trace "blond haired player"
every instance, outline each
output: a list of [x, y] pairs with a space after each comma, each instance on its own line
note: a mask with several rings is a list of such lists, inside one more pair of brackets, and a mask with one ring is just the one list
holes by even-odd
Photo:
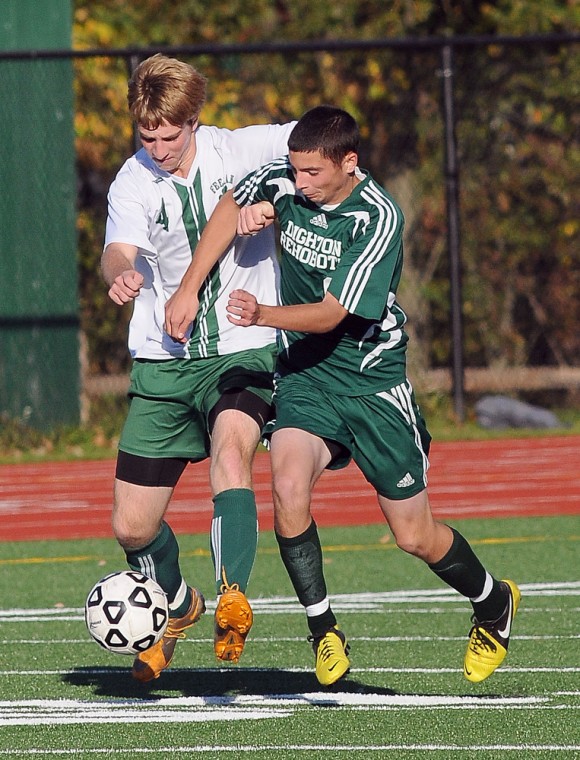
[[102, 271], [112, 301], [121, 306], [130, 302], [134, 307], [129, 329], [129, 349], [133, 359], [128, 414], [119, 443], [114, 492], [113, 529], [131, 567], [153, 577], [169, 595], [170, 621], [162, 641], [135, 659], [132, 676], [141, 681], [153, 680], [170, 664], [177, 641], [206, 609], [201, 592], [187, 585], [180, 570], [178, 542], [165, 517], [175, 485], [188, 463], [211, 457], [210, 476], [214, 507], [210, 541], [218, 597], [215, 618], [215, 653], [219, 659], [237, 662], [254, 618], [245, 593], [255, 557], [258, 526], [251, 468], [262, 426], [270, 414], [276, 331], [266, 326], [239, 332], [225, 317], [226, 300], [232, 288], [248, 288], [270, 302], [276, 300], [279, 274], [273, 232], [234, 241], [208, 274], [200, 292], [201, 308], [185, 342], [175, 342], [163, 330], [164, 308], [191, 262], [203, 228], [222, 195], [250, 171], [287, 151], [287, 139], [293, 124], [253, 126], [231, 131], [200, 124], [200, 113], [206, 97], [206, 78], [187, 63], [158, 54], [139, 64], [128, 85], [128, 104], [143, 146], [121, 168], [110, 189]]

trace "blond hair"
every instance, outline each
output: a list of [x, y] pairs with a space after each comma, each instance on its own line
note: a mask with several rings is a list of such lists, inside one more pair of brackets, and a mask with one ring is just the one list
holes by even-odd
[[196, 121], [206, 98], [207, 79], [189, 64], [161, 54], [157, 54], [145, 60], [135, 69], [128, 85], [128, 102], [130, 113], [137, 124], [148, 129], [157, 129], [163, 121], [176, 126], [180, 126], [189, 121]]

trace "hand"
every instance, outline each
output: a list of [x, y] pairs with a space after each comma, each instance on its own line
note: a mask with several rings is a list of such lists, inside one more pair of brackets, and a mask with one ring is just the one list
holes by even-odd
[[199, 304], [197, 294], [193, 295], [179, 288], [165, 304], [165, 319], [164, 328], [168, 335], [178, 342], [182, 343], [186, 343], [188, 339], [187, 335], [189, 328], [195, 319]]
[[257, 324], [260, 316], [260, 305], [253, 295], [244, 290], [235, 290], [230, 293], [227, 309], [228, 313], [227, 317], [230, 322], [237, 325], [245, 327]]
[[255, 235], [266, 227], [273, 223], [275, 218], [274, 207], [267, 201], [263, 201], [258, 203], [240, 208], [237, 226], [237, 234], [242, 236]]
[[144, 278], [142, 274], [133, 269], [128, 269], [116, 277], [108, 292], [109, 297], [118, 305], [124, 305], [137, 297], [144, 282]]

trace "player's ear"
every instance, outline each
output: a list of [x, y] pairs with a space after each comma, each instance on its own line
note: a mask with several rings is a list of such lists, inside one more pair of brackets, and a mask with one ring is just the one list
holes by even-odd
[[343, 160], [343, 166], [344, 170], [348, 173], [354, 173], [356, 167], [358, 163], [358, 155], [352, 151], [347, 154]]

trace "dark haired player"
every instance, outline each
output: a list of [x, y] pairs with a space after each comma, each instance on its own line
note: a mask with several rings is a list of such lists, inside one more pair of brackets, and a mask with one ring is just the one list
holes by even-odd
[[[352, 458], [375, 489], [379, 504], [399, 547], [424, 561], [440, 579], [470, 600], [473, 608], [473, 625], [464, 663], [465, 678], [476, 683], [485, 679], [501, 664], [507, 652], [512, 622], [520, 600], [520, 589], [511, 581], [498, 581], [485, 569], [462, 534], [433, 518], [426, 489], [430, 438], [406, 375], [406, 316], [395, 298], [403, 263], [403, 214], [393, 198], [358, 166], [359, 130], [349, 113], [326, 105], [309, 110], [298, 122], [289, 139], [289, 155], [250, 174], [221, 201], [203, 235], [196, 257], [175, 298], [195, 299], [201, 276], [236, 231], [252, 235], [278, 219], [282, 251], [281, 272], [281, 305], [263, 302], [245, 290], [236, 289], [229, 295], [229, 320], [243, 327], [268, 326], [280, 329], [275, 398], [276, 418], [267, 429], [271, 447], [276, 534], [282, 559], [305, 612], [316, 657], [316, 675], [322, 685], [331, 685], [349, 671], [348, 646], [331, 607], [324, 578], [321, 545], [310, 507], [312, 489], [325, 468], [344, 468]], [[166, 314], [167, 331], [178, 338], [183, 332], [187, 315]]]

